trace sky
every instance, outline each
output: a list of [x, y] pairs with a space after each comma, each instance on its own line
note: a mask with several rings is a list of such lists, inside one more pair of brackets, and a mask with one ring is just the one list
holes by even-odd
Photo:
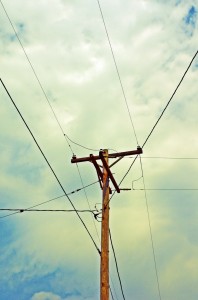
[[[136, 150], [137, 146], [142, 146], [170, 98], [197, 50], [198, 26], [198, 1], [194, 0], [124, 0], [104, 1], [78, 0], [42, 0], [38, 1], [22, 0], [2, 0], [0, 4], [0, 62], [1, 78], [66, 192], [70, 193], [98, 180], [93, 164], [88, 163], [71, 164], [72, 155], [85, 158], [91, 154], [98, 155], [99, 149], [109, 149], [109, 153]], [[196, 57], [179, 88], [144, 147], [141, 159], [137, 158], [120, 187], [132, 189], [114, 195], [110, 203], [110, 227], [120, 273], [125, 299], [146, 300], [176, 300], [197, 299], [198, 254], [198, 185], [197, 181], [198, 157], [197, 125], [198, 61]], [[24, 209], [55, 198], [59, 198], [37, 207], [38, 209], [69, 210], [73, 208], [64, 193], [20, 117], [1, 83], [0, 92], [0, 236], [0, 300], [97, 300], [100, 294], [100, 257], [90, 237], [74, 212], [26, 212], [8, 215], [12, 213], [1, 209]], [[101, 210], [102, 194], [98, 183], [69, 195], [70, 199], [78, 210]], [[81, 216], [98, 247], [100, 248], [100, 222], [93, 219], [92, 212], [82, 212]], [[114, 262], [112, 250], [110, 250], [110, 283], [114, 299], [123, 299]], [[119, 183], [135, 158], [129, 155], [112, 168], [115, 179]], [[108, 38], [105, 29], [100, 8], [105, 22]], [[84, 146], [88, 149], [76, 145], [72, 141]]]

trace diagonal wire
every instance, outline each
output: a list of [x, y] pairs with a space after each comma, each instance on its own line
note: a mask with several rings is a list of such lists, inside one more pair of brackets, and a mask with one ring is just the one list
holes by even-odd
[[154, 125], [151, 130], [142, 146], [142, 148], [145, 146], [151, 135], [159, 122], [166, 110], [176, 93], [181, 84], [185, 77], [192, 64], [198, 53], [198, 51], [197, 51], [191, 60], [188, 66], [179, 82], [170, 98], [162, 112]]
[[111, 287], [109, 287], [110, 289], [111, 296], [112, 300], [114, 300], [113, 292], [112, 291]]
[[26, 51], [22, 43], [10, 17], [9, 16], [7, 11], [2, 1], [0, 0], [0, 2], [5, 13], [13, 30], [18, 41], [21, 47], [28, 62], [31, 68], [38, 83], [46, 100], [48, 103], [55, 118], [59, 126], [59, 127], [63, 134], [64, 136], [64, 132], [60, 123], [53, 108], [45, 91], [37, 74], [33, 65], [30, 60]]
[[[111, 52], [116, 70], [117, 74], [120, 84], [124, 99], [127, 109], [131, 124], [136, 141], [137, 145], [139, 145], [137, 136], [134, 124], [132, 120], [132, 118], [129, 107], [125, 92], [122, 82], [120, 74], [118, 67], [113, 49], [110, 38], [108, 32], [102, 9], [99, 0], [97, 0], [100, 12], [105, 30], [109, 44]], [[121, 278], [119, 273], [117, 261], [114, 248], [113, 245], [113, 243], [110, 231], [109, 230], [110, 235], [110, 239], [114, 256], [115, 261], [116, 265], [117, 272], [120, 284], [123, 299], [125, 299], [122, 285]], [[115, 192], [114, 192], [107, 205], [108, 205]]]
[[[42, 155], [46, 162], [52, 172], [60, 187], [69, 201], [70, 203], [77, 215], [84, 227], [91, 239], [99, 255], [101, 255], [101, 252], [93, 238], [85, 223], [81, 217], [78, 211], [75, 207], [73, 203], [69, 197], [60, 181], [52, 167], [44, 153], [38, 143], [31, 130], [25, 120], [15, 103], [8, 90], [3, 82], [1, 78], [0, 79], [0, 80], [5, 90], [11, 101], [16, 109], [22, 120], [29, 132], [37, 146]], [[110, 287], [111, 294], [113, 300], [113, 295]]]
[[[192, 64], [198, 53], [198, 51], [197, 51], [191, 60], [189, 64], [182, 77], [177, 86], [166, 105], [161, 114], [152, 128], [150, 132], [144, 142], [142, 148], [145, 146], [153, 132], [159, 122], [166, 110], [176, 93], [178, 89], [185, 77]], [[153, 255], [155, 267], [155, 270], [157, 282], [159, 297], [161, 300], [161, 295], [159, 281], [158, 276], [157, 265], [155, 255], [153, 239], [152, 234], [150, 219], [147, 196], [145, 187], [145, 183], [143, 174], [143, 170], [142, 165], [141, 158], [140, 156], [140, 161], [141, 165], [143, 180], [144, 188], [146, 203], [148, 219], [150, 231], [151, 240]], [[130, 166], [120, 182], [119, 187], [120, 185], [126, 177], [130, 171], [136, 160], [138, 156], [138, 154], [133, 160]], [[111, 201], [111, 200], [115, 194], [115, 192], [114, 192], [111, 197], [109, 201]]]
[[[157, 125], [165, 112], [170, 103], [173, 99], [177, 91], [184, 79], [192, 64], [196, 57], [198, 53], [198, 51], [197, 51], [191, 60], [182, 77], [174, 91], [171, 96], [166, 105], [161, 114], [158, 118], [144, 142], [142, 148], [145, 146], [152, 134]], [[133, 160], [131, 164], [120, 182], [119, 187], [120, 185], [126, 177], [130, 171], [136, 160], [138, 156], [138, 154]], [[115, 193], [114, 193], [111, 198], [113, 197]]]
[[[198, 53], [198, 51], [197, 51], [191, 60], [181, 79], [175, 89], [169, 100], [166, 105], [161, 114], [152, 128], [150, 132], [144, 142], [142, 148], [145, 146], [152, 134], [157, 125], [162, 117], [166, 110], [176, 93], [181, 84], [185, 77], [192, 64]], [[143, 179], [144, 189], [146, 202], [147, 208], [148, 218], [150, 231], [152, 247], [154, 258], [155, 268], [157, 280], [159, 297], [161, 298], [160, 288], [158, 279], [157, 266], [155, 257], [154, 246], [152, 238], [152, 233], [151, 229], [150, 218], [148, 208], [147, 194], [146, 193], [144, 178]], [[138, 156], [137, 154], [133, 160], [131, 164], [126, 172], [123, 177], [119, 184], [119, 187], [121, 184], [129, 173], [136, 160]], [[115, 194], [115, 190], [109, 201], [109, 203]], [[142, 161], [141, 163], [141, 169], [142, 167]], [[143, 168], [142, 170], [142, 175], [143, 173]], [[141, 158], [140, 156], [140, 160], [141, 162]]]
[[122, 283], [120, 274], [117, 260], [115, 250], [113, 243], [111, 232], [109, 227], [109, 233], [111, 245], [114, 257], [116, 268], [117, 273], [119, 281], [122, 294], [122, 296], [124, 300], [126, 299], [124, 293]]
[[117, 62], [116, 61], [115, 55], [113, 49], [109, 34], [107, 28], [103, 13], [101, 5], [99, 0], [97, 0], [97, 1], [99, 8], [101, 16], [105, 30], [107, 37], [110, 48], [114, 63], [118, 77], [120, 84], [124, 99], [127, 109], [131, 124], [133, 130], [137, 145], [139, 145], [137, 136], [134, 124], [132, 120], [132, 118], [128, 103], [125, 92], [121, 78]]
[[[28, 208], [25, 209], [27, 210], [32, 209], [34, 208], [50, 202], [56, 200], [60, 198], [65, 197], [65, 194], [58, 196], [43, 202], [41, 202], [32, 206]], [[68, 196], [72, 194], [76, 193], [82, 190], [84, 188], [81, 188], [77, 189], [67, 194]], [[8, 217], [15, 214], [19, 213], [21, 211], [17, 211], [19, 212], [15, 212], [4, 216], [1, 218], [5, 217]], [[88, 187], [97, 183], [99, 182], [97, 181], [95, 182], [94, 182], [86, 186], [87, 187]]]
[[[79, 175], [83, 189], [85, 197], [86, 198], [89, 209], [91, 210], [90, 204], [88, 198], [85, 186], [84, 185], [84, 184], [80, 171], [78, 164], [76, 164], [78, 172], [79, 172]], [[96, 233], [98, 238], [99, 243], [100, 241], [100, 239], [99, 234], [97, 229], [95, 220], [92, 214], [92, 218], [93, 224], [95, 228]]]
[[[116, 291], [115, 286], [111, 277], [111, 273], [110, 276], [111, 283], [115, 294], [116, 299], [118, 300], [117, 294]], [[112, 299], [114, 299], [113, 296]], [[111, 292], [111, 289], [110, 290]]]
[[[39, 85], [44, 96], [50, 108], [63, 135], [72, 154], [74, 155], [73, 149], [72, 148], [68, 141], [69, 140], [71, 141], [68, 136], [64, 133], [64, 131], [52, 105], [51, 104], [49, 99], [44, 89], [33, 65], [30, 60], [28, 55], [16, 31], [14, 26], [2, 1], [0, 0], [0, 2], [7, 17], [13, 30], [20, 45], [29, 64]], [[82, 177], [79, 169], [78, 167], [78, 171], [82, 185], [83, 186]], [[84, 188], [86, 199], [88, 203], [89, 207], [91, 207], [90, 206], [87, 195], [86, 194], [85, 187], [82, 188]], [[98, 235], [98, 233], [95, 225], [94, 225], [95, 227], [97, 235]], [[95, 222], [94, 218], [92, 218], [94, 223], [95, 224]]]
[[100, 254], [100, 251], [87, 227], [85, 223], [79, 214], [70, 198], [66, 192], [61, 182], [60, 181], [51, 165], [37, 141], [31, 130], [25, 120], [17, 106], [10, 94], [8, 90], [3, 82], [1, 78], [0, 79], [0, 80], [7, 94], [14, 106], [21, 118], [23, 122], [33, 139], [43, 157], [51, 171], [60, 187], [69, 201], [74, 210], [76, 210], [76, 213], [77, 215], [84, 227], [91, 239], [93, 243], [99, 254]]
[[149, 228], [150, 233], [150, 237], [152, 249], [154, 262], [155, 270], [156, 277], [158, 290], [159, 298], [161, 300], [161, 294], [159, 280], [157, 265], [155, 252], [154, 245], [152, 230], [150, 217], [148, 201], [146, 189], [145, 184], [145, 180], [144, 176], [143, 167], [142, 163], [141, 156], [139, 156], [140, 160], [140, 163], [142, 175], [143, 180], [144, 192], [146, 204], [147, 213]]
[[[4, 6], [2, 1], [0, 0], [0, 2], [5, 13], [16, 36], [19, 43], [31, 68], [40, 87], [48, 104], [49, 105], [54, 116], [58, 124], [61, 131], [64, 136], [67, 143], [72, 153], [73, 155], [74, 153], [71, 146], [68, 141], [68, 136], [66, 139], [66, 136], [61, 125], [55, 112], [41, 83], [34, 68], [20, 39], [10, 18]], [[125, 101], [129, 115], [132, 127], [133, 127], [134, 132], [136, 139], [137, 145], [138, 143], [137, 138], [135, 130], [127, 101], [124, 90], [119, 73], [118, 69], [113, 52], [112, 50], [112, 52], [116, 68], [121, 86]], [[39, 145], [37, 144], [38, 147], [45, 159], [50, 168], [60, 185], [68, 199], [70, 199], [69, 198], [59, 180], [50, 165]], [[88, 232], [96, 248], [100, 255], [100, 251], [95, 243], [95, 242], [89, 232], [88, 229], [83, 221], [79, 215], [78, 215], [81, 221]], [[83, 185], [82, 178], [79, 169], [78, 169], [82, 184]], [[84, 185], [83, 187], [84, 189], [87, 200], [88, 201]], [[31, 134], [32, 136], [32, 134], [29, 128], [26, 123], [26, 125]], [[113, 295], [110, 287], [111, 294], [113, 300]], [[8, 94], [10, 98], [11, 97], [8, 92], [7, 89], [6, 90]], [[1, 81], [5, 89], [5, 87], [3, 83], [1, 79]], [[24, 121], [25, 121], [22, 116], [21, 114], [20, 114], [23, 120]], [[36, 143], [37, 143], [35, 139], [34, 139]], [[75, 212], [78, 214], [77, 211]], [[103, 20], [104, 22], [104, 17]], [[112, 47], [111, 48], [113, 51]], [[98, 236], [98, 231], [97, 234]]]

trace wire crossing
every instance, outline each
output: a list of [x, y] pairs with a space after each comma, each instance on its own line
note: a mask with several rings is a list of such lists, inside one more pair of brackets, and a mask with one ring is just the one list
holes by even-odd
[[[50, 202], [61, 198], [65, 197], [65, 194], [58, 196], [51, 199], [47, 200], [43, 202], [41, 202], [30, 207], [23, 209], [24, 210], [30, 210], [34, 208]], [[84, 188], [80, 188], [75, 190], [67, 194], [68, 196], [76, 193], [82, 190], [83, 189], [85, 188], [83, 187]], [[13, 213], [0, 217], [1, 218], [3, 218], [11, 216], [20, 212], [21, 211], [18, 211]], [[95, 184], [99, 182], [97, 181], [94, 182], [85, 186], [86, 188]]]
[[62, 190], [69, 201], [71, 205], [76, 212], [77, 215], [81, 222], [91, 239], [93, 243], [99, 254], [100, 254], [100, 251], [95, 242], [85, 223], [76, 209], [73, 203], [68, 195], [65, 190], [59, 179], [56, 174], [50, 163], [45, 155], [43, 151], [39, 145], [36, 139], [28, 125], [20, 111], [17, 106], [10, 94], [8, 90], [3, 82], [1, 78], [0, 79], [0, 80], [7, 94], [14, 106], [21, 118], [26, 127], [33, 139], [43, 157], [51, 171], [59, 185]]
[[[54, 109], [50, 102], [50, 101], [44, 89], [42, 84], [30, 59], [20, 39], [10, 18], [6, 9], [1, 0], [0, 1], [0, 2], [7, 17], [12, 28], [19, 43], [29, 64], [39, 85], [42, 92], [49, 106], [56, 121], [65, 139], [72, 154], [74, 154], [73, 150], [71, 146], [68, 141], [69, 140], [71, 141], [69, 138], [64, 132], [60, 122]], [[80, 175], [80, 179], [82, 182], [81, 177], [80, 170], [78, 168], [79, 177]], [[86, 195], [86, 199], [89, 204], [89, 202], [87, 196]], [[95, 228], [97, 227], [94, 224]], [[76, 143], [76, 145], [80, 145], [78, 144]], [[93, 221], [94, 223], [94, 218]], [[74, 142], [72, 141], [74, 143], [76, 142]], [[84, 189], [85, 191], [85, 188]], [[90, 207], [90, 204], [89, 205]], [[98, 233], [97, 234], [98, 236]]]
[[[1, 0], [0, 1], [0, 2], [7, 17], [13, 30], [18, 41], [21, 46], [21, 47], [30, 66], [41, 89], [44, 96], [55, 118], [68, 146], [72, 154], [74, 155], [73, 149], [72, 148], [69, 142], [69, 138], [67, 136], [64, 132], [60, 122], [59, 121], [54, 109], [50, 102], [46, 93], [36, 72], [34, 67], [30, 60], [24, 47], [18, 35], [10, 18]], [[86, 192], [84, 185], [83, 187], [85, 192], [85, 196], [89, 206], [90, 208], [90, 206]], [[78, 168], [78, 172], [83, 186], [83, 183], [81, 179], [82, 177], [80, 173], [80, 171]], [[97, 235], [98, 235], [97, 228], [96, 230], [95, 221], [93, 217], [93, 220]], [[97, 247], [94, 241], [93, 241], [99, 254], [100, 254], [100, 252]], [[78, 145], [82, 147], [82, 145], [78, 144]], [[94, 239], [90, 236], [92, 239], [92, 240]], [[86, 226], [85, 223], [84, 225]], [[85, 146], [84, 148], [86, 148]], [[77, 146], [77, 143], [76, 144]], [[87, 229], [88, 231], [88, 228]]]

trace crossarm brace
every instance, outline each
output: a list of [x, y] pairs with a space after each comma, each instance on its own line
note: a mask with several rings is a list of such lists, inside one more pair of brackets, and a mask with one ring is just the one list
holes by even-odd
[[99, 154], [100, 158], [102, 161], [104, 167], [107, 171], [108, 175], [110, 178], [117, 192], [120, 193], [120, 191], [119, 187], [116, 182], [110, 169], [109, 168], [109, 167], [103, 155], [102, 151], [100, 151]]

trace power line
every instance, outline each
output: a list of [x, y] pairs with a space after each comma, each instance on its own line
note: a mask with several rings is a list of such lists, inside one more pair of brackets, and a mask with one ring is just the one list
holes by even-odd
[[28, 62], [31, 68], [38, 83], [45, 98], [51, 110], [62, 133], [65, 138], [66, 142], [67, 142], [72, 154], [74, 154], [72, 149], [68, 142], [68, 140], [77, 145], [89, 150], [98, 151], [98, 150], [88, 148], [81, 145], [75, 142], [74, 142], [65, 134], [60, 122], [59, 121], [54, 109], [50, 102], [50, 101], [44, 89], [42, 84], [30, 59], [20, 39], [10, 18], [6, 9], [1, 0], [0, 0], [1, 4], [6, 15], [14, 32], [17, 39], [21, 47]]
[[118, 264], [115, 251], [112, 238], [110, 228], [109, 229], [109, 233], [111, 245], [114, 257], [116, 268], [117, 273], [119, 281], [122, 294], [123, 299], [125, 300], [125, 297], [122, 284], [121, 278], [118, 266]]
[[[22, 49], [29, 64], [33, 72], [38, 83], [45, 98], [51, 110], [58, 125], [63, 135], [72, 154], [74, 155], [74, 153], [72, 148], [68, 141], [68, 136], [67, 138], [64, 132], [60, 122], [59, 121], [54, 109], [50, 102], [50, 101], [44, 89], [34, 68], [32, 63], [31, 62], [23, 45], [18, 35], [10, 18], [8, 14], [6, 9], [1, 0], [0, 0], [1, 4], [6, 15], [14, 32], [19, 43]], [[80, 172], [78, 169], [79, 174], [80, 176]], [[87, 197], [87, 201], [88, 203], [88, 199]], [[94, 222], [94, 219], [93, 220]]]
[[[84, 190], [84, 194], [88, 205], [89, 209], [91, 209], [86, 190], [86, 186], [84, 186], [84, 185], [81, 173], [79, 168], [77, 164], [76, 165], [78, 174], [82, 185], [82, 189]], [[69, 135], [64, 134], [64, 138], [65, 137], [67, 142], [70, 149], [74, 156], [74, 152], [70, 144], [69, 143], [70, 140], [72, 143], [76, 143], [72, 141], [68, 136]], [[99, 241], [100, 241], [99, 235], [96, 225], [96, 217], [92, 215], [92, 219], [96, 233], [97, 236]], [[99, 182], [99, 181], [100, 180], [96, 181]], [[80, 145], [79, 143], [78, 145]]]
[[[176, 93], [178, 89], [185, 77], [192, 64], [198, 53], [198, 51], [197, 51], [191, 60], [189, 64], [182, 77], [174, 91], [166, 105], [161, 114], [152, 128], [150, 132], [144, 142], [142, 148], [144, 147], [151, 136], [151, 135], [159, 122], [163, 115], [165, 111], [169, 105]], [[130, 171], [138, 156], [136, 156], [133, 160], [131, 164], [119, 184], [120, 185], [126, 177]], [[112, 199], [113, 195], [114, 197], [114, 193], [111, 198]]]
[[[26, 210], [30, 210], [31, 209], [42, 205], [58, 199], [66, 196], [65, 195], [65, 194], [58, 196], [43, 202], [41, 202], [28, 208], [26, 208]], [[78, 192], [82, 190], [84, 188], [80, 188], [78, 189], [77, 189], [67, 194], [68, 196]], [[4, 217], [8, 217], [12, 215], [19, 213], [17, 212], [13, 213], [12, 213], [2, 217], [2, 218]], [[90, 184], [85, 186], [86, 187], [88, 187], [97, 183], [99, 182], [97, 181], [95, 182], [94, 182]]]
[[[145, 188], [147, 189], [145, 190], [156, 191], [158, 190], [163, 191], [194, 191], [192, 190], [197, 191], [198, 189], [198, 188]], [[140, 180], [141, 179], [143, 179], [143, 176], [139, 177], [139, 178], [132, 181], [132, 190], [135, 191], [144, 191], [145, 189], [143, 188], [134, 188], [134, 182], [136, 182]]]
[[[62, 184], [61, 183], [52, 167], [44, 153], [38, 143], [31, 130], [25, 120], [18, 108], [10, 94], [8, 90], [3, 82], [1, 78], [0, 79], [0, 80], [6, 92], [13, 104], [16, 109], [22, 120], [29, 132], [37, 146], [42, 155], [50, 169], [51, 170], [59, 185], [63, 191], [65, 195], [68, 199], [78, 217], [86, 230], [92, 241], [95, 247], [99, 254], [99, 255], [101, 254], [100, 250], [97, 246], [92, 236], [83, 220], [80, 215], [78, 211], [75, 207], [73, 203], [66, 192]], [[113, 298], [113, 295], [112, 296]]]
[[142, 175], [143, 180], [144, 192], [146, 205], [148, 221], [150, 234], [150, 237], [152, 249], [154, 262], [155, 270], [156, 277], [158, 290], [159, 297], [161, 300], [161, 294], [160, 290], [159, 279], [157, 265], [155, 252], [154, 248], [154, 244], [152, 230], [150, 217], [148, 201], [146, 190], [145, 183], [144, 175], [143, 171], [143, 167], [141, 159], [141, 156], [139, 156], [140, 158], [140, 163]]
[[68, 135], [64, 133], [64, 137], [65, 135], [69, 141], [78, 146], [85, 149], [93, 151], [99, 151], [99, 149], [94, 149], [86, 147], [72, 140]]
[[112, 291], [111, 286], [109, 286], [110, 291], [112, 300], [114, 300], [114, 297]]
[[[82, 188], [84, 192], [85, 198], [86, 198], [89, 209], [90, 211], [91, 209], [90, 204], [88, 198], [86, 190], [84, 186], [84, 184], [80, 171], [78, 164], [75, 165], [77, 165], [77, 169], [79, 173], [79, 175], [81, 182], [83, 188]], [[92, 219], [95, 229], [99, 242], [100, 242], [99, 234], [98, 232], [94, 218], [92, 218]]]
[[[78, 146], [87, 150], [95, 151], [99, 151], [102, 149], [97, 149], [89, 148], [79, 143], [78, 143], [70, 138], [67, 134], [64, 134], [65, 137], [72, 143]], [[106, 149], [111, 150], [117, 152], [115, 149], [108, 148]]]
[[[45, 97], [59, 126], [61, 131], [65, 137], [65, 134], [61, 125], [53, 108], [48, 98], [40, 81], [32, 64], [18, 35], [10, 18], [1, 0], [0, 0], [1, 4], [8, 19], [14, 31], [20, 45], [32, 70]], [[20, 115], [26, 126], [33, 138], [43, 156], [51, 170], [59, 184], [62, 189], [70, 202], [72, 205], [74, 207], [71, 201], [65, 191], [63, 187], [55, 173], [48, 161], [43, 152], [39, 146], [33, 135], [22, 116], [12, 99], [1, 79], [2, 83], [14, 105]], [[127, 101], [123, 87], [119, 73], [115, 59], [113, 52], [112, 52], [118, 75], [122, 89], [129, 115], [131, 123], [133, 128], [137, 143], [138, 144], [137, 138], [135, 130]], [[100, 255], [100, 251], [94, 241], [85, 224], [79, 215], [77, 210], [75, 209], [74, 209], [84, 226], [91, 238], [96, 248]], [[74, 154], [72, 148], [69, 143], [68, 140], [68, 136], [66, 140], [69, 147], [73, 155]], [[88, 148], [74, 142], [77, 145], [87, 149], [89, 149]], [[81, 180], [83, 186], [82, 178], [79, 170], [79, 173]], [[84, 189], [87, 200], [88, 202], [88, 199], [86, 194], [85, 187], [83, 187]], [[113, 299], [113, 295], [110, 287], [111, 294]], [[88, 150], [96, 151], [92, 149]]]
[[0, 80], [6, 92], [14, 106], [21, 118], [26, 127], [33, 139], [43, 157], [50, 169], [59, 185], [62, 190], [72, 206], [75, 211], [76, 209], [76, 213], [77, 215], [84, 227], [91, 239], [93, 243], [99, 254], [100, 254], [100, 251], [96, 244], [94, 240], [85, 223], [79, 214], [70, 198], [69, 197], [60, 181], [50, 163], [39, 145], [31, 130], [25, 120], [17, 106], [10, 94], [8, 90], [3, 82], [1, 78], [0, 79]]
[[[140, 156], [140, 161], [142, 172], [143, 181], [145, 197], [147, 210], [148, 220], [149, 224], [151, 241], [153, 254], [155, 269], [156, 276], [158, 289], [159, 298], [161, 299], [161, 295], [159, 281], [158, 276], [157, 265], [155, 255], [153, 238], [152, 233], [151, 225], [150, 221], [150, 217], [148, 205], [148, 201], [146, 191], [142, 165], [141, 158]], [[182, 82], [184, 79], [189, 69], [192, 64], [198, 53], [198, 51], [197, 51], [191, 60], [190, 63], [184, 73], [176, 88], [173, 93], [168, 102], [163, 110], [161, 114], [152, 128], [145, 141], [143, 144], [142, 148], [144, 147], [149, 139], [153, 132], [163, 115], [173, 98]], [[133, 160], [129, 168], [123, 177], [119, 185], [120, 187], [120, 185], [128, 174], [136, 160], [138, 156], [138, 154]], [[115, 193], [115, 191], [110, 199], [111, 200]]]
[[13, 30], [18, 41], [21, 47], [28, 62], [31, 68], [38, 83], [46, 100], [48, 103], [55, 118], [59, 126], [59, 127], [63, 134], [64, 136], [64, 132], [59, 121], [53, 108], [45, 91], [37, 74], [33, 65], [30, 60], [26, 51], [20, 39], [18, 34], [17, 33], [13, 24], [10, 17], [9, 16], [7, 11], [1, 0], [0, 1], [0, 2], [5, 13]]
[[17, 208], [0, 208], [0, 211], [18, 211], [20, 213], [27, 212], [25, 211], [30, 212], [76, 212], [76, 211], [81, 213], [85, 212], [89, 212], [95, 214], [93, 213], [97, 211], [95, 210], [77, 210], [79, 209], [74, 210], [58, 209], [33, 209]]
[[[137, 136], [134, 127], [126, 98], [121, 79], [117, 65], [114, 54], [113, 50], [109, 36], [105, 22], [103, 14], [99, 0], [98, 1], [98, 3], [102, 18], [105, 29], [109, 43], [113, 58], [116, 69], [118, 76], [122, 89], [125, 101], [127, 107], [131, 122], [133, 128], [137, 143], [138, 144]], [[154, 245], [150, 220], [149, 210], [148, 205], [148, 201], [145, 187], [145, 183], [143, 173], [143, 169], [141, 160], [141, 156], [140, 158], [141, 166], [143, 179], [145, 195], [146, 203], [150, 233], [151, 241], [153, 254], [155, 267], [156, 277], [157, 278], [158, 292], [161, 300], [161, 296], [159, 282], [158, 276], [157, 265], [155, 256]], [[187, 68], [179, 83], [173, 93], [164, 109], [154, 125], [146, 139], [142, 147], [143, 148], [147, 142], [163, 115], [168, 106], [173, 98], [182, 82], [188, 71], [191, 65], [198, 53], [198, 51], [197, 51]], [[124, 179], [128, 174], [131, 168], [136, 160], [138, 156], [138, 154], [134, 159], [132, 163], [122, 179], [119, 185], [123, 182]], [[114, 192], [109, 201], [109, 203], [115, 193], [116, 192]]]
[[[69, 139], [69, 138], [64, 132], [60, 122], [59, 121], [54, 109], [50, 102], [50, 101], [41, 83], [33, 65], [30, 60], [28, 55], [19, 37], [11, 20], [8, 14], [6, 9], [1, 0], [0, 0], [1, 4], [6, 15], [14, 32], [17, 39], [22, 49], [29, 64], [39, 85], [44, 96], [51, 110], [58, 125], [70, 149], [72, 154], [74, 154], [73, 150], [71, 146], [68, 141], [69, 140], [73, 142], [73, 141]], [[81, 179], [80, 171], [78, 170], [80, 177]], [[88, 203], [88, 199], [86, 196], [87, 201]], [[78, 145], [80, 145], [79, 143]], [[81, 146], [82, 148], [82, 145]]]
[[[117, 294], [115, 288], [115, 286], [112, 280], [111, 275], [110, 273], [110, 278], [112, 285], [115, 295], [116, 299], [118, 300]], [[111, 287], [110, 289], [112, 297], [113, 300], [114, 298], [113, 297]]]
[[175, 95], [178, 89], [185, 77], [192, 64], [198, 53], [198, 51], [197, 51], [191, 60], [189, 64], [182, 77], [173, 93], [170, 98], [162, 112], [156, 122], [152, 128], [145, 141], [143, 145], [142, 144], [142, 149], [145, 146], [151, 135], [159, 122], [167, 108]]
[[[136, 141], [137, 145], [139, 145], [137, 136], [134, 124], [132, 120], [132, 117], [130, 112], [128, 103], [125, 92], [122, 82], [118, 67], [115, 57], [113, 49], [108, 32], [102, 9], [99, 0], [97, 0], [99, 8], [104, 26], [107, 37], [109, 44], [111, 52], [116, 70], [120, 84], [123, 95], [127, 109], [129, 116], [131, 124]], [[119, 280], [122, 293], [123, 299], [125, 299], [121, 281], [120, 275], [119, 273], [117, 261], [114, 248], [113, 245], [112, 239], [110, 234], [110, 238], [115, 261], [116, 265], [117, 272]], [[113, 197], [111, 197], [109, 200], [109, 203], [112, 198]], [[115, 194], [115, 192], [114, 192], [112, 196]], [[110, 233], [110, 231], [108, 232]]]
[[123, 95], [127, 109], [131, 124], [133, 130], [137, 145], [139, 145], [135, 128], [134, 123], [133, 123], [131, 114], [128, 103], [125, 92], [122, 82], [120, 74], [116, 60], [112, 45], [107, 28], [103, 13], [99, 0], [97, 0], [101, 16], [105, 30], [108, 41], [110, 48], [113, 59], [113, 60], [116, 70], [120, 84]]

